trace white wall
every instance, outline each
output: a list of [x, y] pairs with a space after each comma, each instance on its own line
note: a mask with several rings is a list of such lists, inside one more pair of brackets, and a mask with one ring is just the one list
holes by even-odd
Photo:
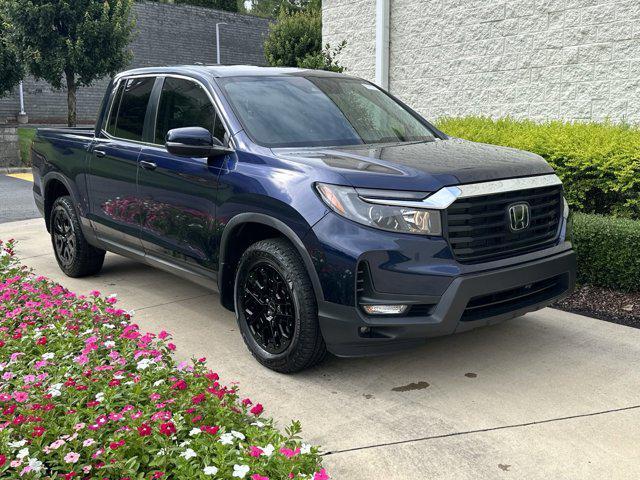
[[[390, 37], [390, 91], [431, 119], [443, 116], [477, 115], [510, 116], [540, 120], [555, 118], [570, 120], [610, 120], [640, 123], [640, 0], [391, 0]], [[375, 0], [323, 0], [323, 40], [335, 44], [345, 38], [348, 44], [340, 60], [350, 74], [373, 80], [375, 69]]]

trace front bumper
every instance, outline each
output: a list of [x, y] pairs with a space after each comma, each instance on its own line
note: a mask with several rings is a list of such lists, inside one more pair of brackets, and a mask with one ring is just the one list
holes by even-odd
[[[319, 303], [319, 316], [322, 332], [329, 351], [338, 356], [363, 356], [394, 352], [423, 343], [426, 338], [451, 334], [495, 323], [540, 309], [569, 293], [574, 288], [576, 264], [575, 255], [571, 249], [561, 253], [537, 260], [493, 270], [463, 275], [454, 278], [441, 296], [425, 315], [393, 317], [389, 316], [366, 316], [357, 307], [324, 301]], [[433, 295], [424, 296], [424, 304], [433, 303]], [[413, 299], [420, 301], [419, 295]]]

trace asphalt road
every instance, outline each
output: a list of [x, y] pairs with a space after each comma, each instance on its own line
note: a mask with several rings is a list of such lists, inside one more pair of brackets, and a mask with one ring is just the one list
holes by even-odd
[[40, 217], [40, 214], [35, 205], [32, 190], [32, 182], [24, 179], [4, 175], [0, 175], [0, 223], [3, 223], [27, 219]]
[[233, 314], [221, 307], [217, 295], [177, 277], [109, 253], [98, 276], [76, 279], [65, 277], [57, 267], [42, 220], [36, 219], [0, 225], [0, 238], [16, 237], [18, 255], [38, 273], [51, 277], [80, 294], [96, 289], [106, 294], [117, 293], [120, 307], [135, 310], [134, 319], [146, 331], [172, 331], [179, 359], [207, 357], [209, 366], [219, 372], [224, 384], [239, 380], [241, 393], [265, 405], [266, 412], [283, 428], [292, 419], [301, 419], [304, 439], [325, 448], [324, 463], [333, 478], [343, 480], [475, 480], [479, 479], [628, 480], [640, 478], [640, 330], [548, 308], [502, 324], [457, 335], [429, 340], [424, 346], [398, 355], [359, 359], [331, 358], [316, 368], [294, 375], [281, 375], [261, 367], [245, 348]]

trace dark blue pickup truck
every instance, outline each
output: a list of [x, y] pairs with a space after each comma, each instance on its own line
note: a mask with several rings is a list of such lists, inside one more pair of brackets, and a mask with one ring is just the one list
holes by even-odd
[[181, 66], [132, 70], [117, 75], [108, 88], [95, 129], [39, 129], [32, 148], [35, 199], [45, 219], [57, 261], [66, 274], [75, 277], [96, 274], [101, 268], [106, 250], [130, 257], [216, 289], [225, 308], [235, 311], [244, 340], [256, 359], [270, 368], [282, 372], [298, 371], [318, 363], [328, 351], [342, 357], [390, 352], [424, 342], [426, 338], [459, 332], [511, 318], [544, 307], [572, 290], [575, 276], [575, 259], [570, 240], [570, 216], [560, 180], [540, 156], [518, 150], [468, 142], [445, 135], [402, 102], [365, 80], [328, 72], [237, 66]]

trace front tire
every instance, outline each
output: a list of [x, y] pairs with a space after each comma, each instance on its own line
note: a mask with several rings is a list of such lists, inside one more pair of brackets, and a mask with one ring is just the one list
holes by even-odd
[[326, 347], [319, 327], [315, 294], [309, 277], [298, 253], [292, 245], [284, 239], [267, 239], [251, 245], [241, 257], [236, 275], [235, 286], [235, 306], [239, 327], [246, 345], [257, 360], [266, 367], [281, 373], [294, 373], [311, 367], [322, 361], [326, 354]]
[[81, 277], [96, 274], [101, 270], [105, 255], [105, 251], [92, 246], [86, 240], [82, 232], [80, 222], [70, 196], [62, 196], [55, 200], [52, 207], [50, 217], [50, 233], [55, 256], [59, 266], [66, 275], [72, 277]]

